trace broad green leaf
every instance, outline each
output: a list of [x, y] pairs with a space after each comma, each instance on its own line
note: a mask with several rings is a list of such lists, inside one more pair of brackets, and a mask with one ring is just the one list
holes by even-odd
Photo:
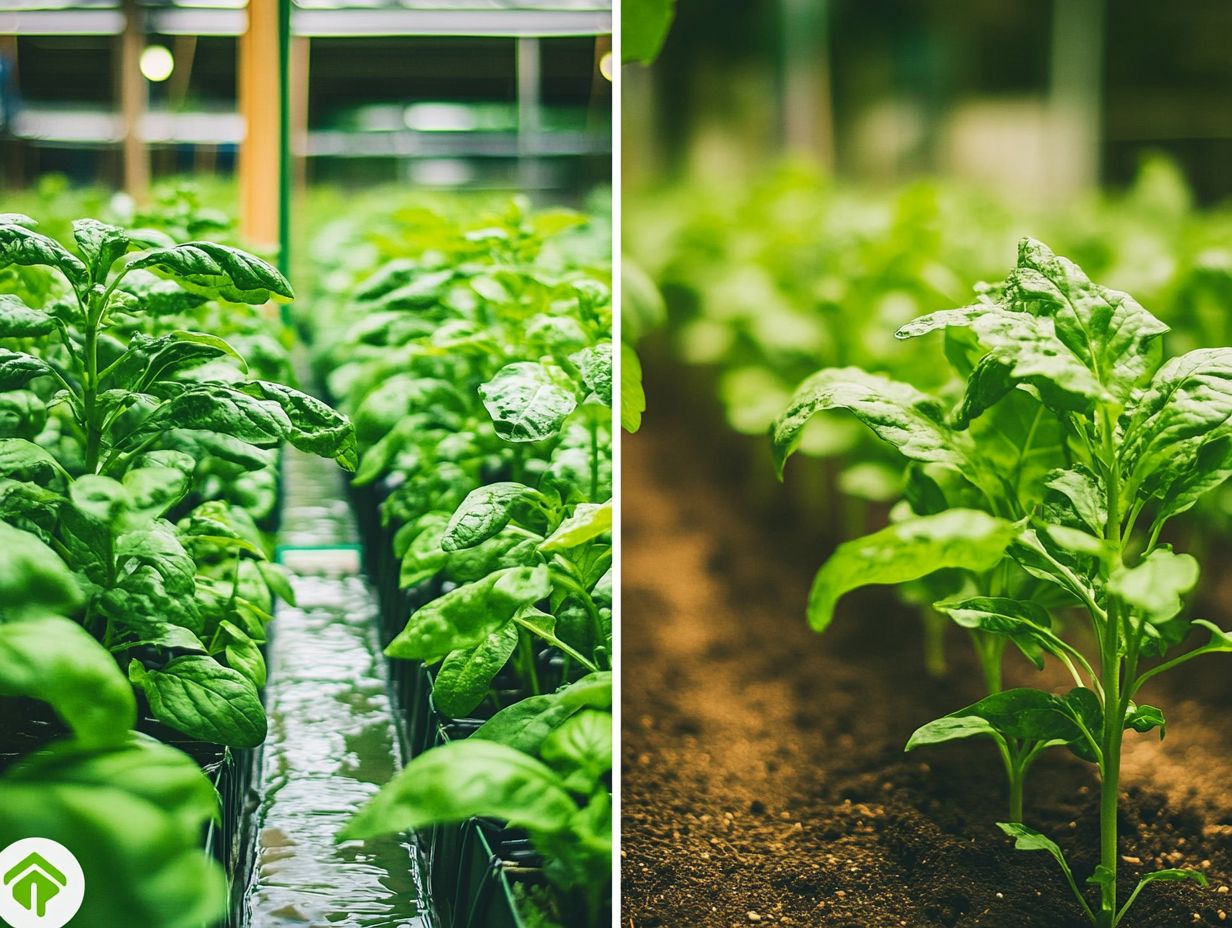
[[189, 289], [207, 296], [217, 296], [229, 301], [254, 304], [264, 303], [277, 296], [290, 301], [294, 295], [289, 283], [278, 270], [253, 255], [232, 247], [206, 242], [190, 242], [170, 247], [155, 249], [139, 256], [128, 265], [134, 269], [147, 268], [180, 281]]
[[472, 712], [487, 695], [492, 681], [509, 660], [519, 641], [518, 627], [511, 622], [489, 635], [472, 648], [452, 652], [445, 660], [437, 673], [433, 689], [433, 703], [439, 711], [450, 718], [462, 718]]
[[34, 338], [49, 334], [56, 326], [54, 317], [48, 313], [30, 308], [17, 296], [10, 294], [0, 294], [0, 338]]
[[545, 832], [565, 831], [577, 808], [570, 794], [563, 789], [559, 776], [540, 761], [509, 747], [489, 741], [470, 739], [437, 747], [413, 759], [379, 794], [362, 808], [348, 824], [340, 837], [345, 840], [370, 838], [379, 835], [424, 828], [429, 825], [464, 821], [475, 816], [499, 818], [512, 826]]
[[1094, 284], [1080, 268], [1066, 258], [1056, 255], [1044, 244], [1026, 237], [1020, 244], [1018, 266], [1007, 281], [1007, 292], [1010, 297], [1035, 313], [1054, 320], [1056, 336], [1087, 368], [1105, 391], [1122, 402], [1151, 374], [1158, 363], [1158, 338], [1169, 329], [1127, 294]]
[[1193, 460], [1192, 467], [1187, 471], [1176, 469], [1164, 482], [1166, 486], [1162, 493], [1161, 506], [1155, 520], [1157, 524], [1188, 510], [1203, 496], [1224, 484], [1232, 475], [1232, 435], [1219, 434], [1199, 446]]
[[646, 396], [643, 384], [643, 375], [640, 360], [635, 350], [626, 343], [621, 344], [620, 401], [621, 426], [629, 433], [636, 433], [640, 428], [643, 415], [647, 407]]
[[[202, 824], [215, 816], [218, 810], [218, 794], [205, 774], [187, 754], [147, 736], [128, 731], [118, 742], [106, 745], [91, 744], [78, 738], [58, 741], [45, 750], [26, 756], [12, 768], [9, 778], [19, 782], [51, 782], [108, 787], [117, 787], [162, 809], [181, 820], [186, 840], [195, 840]], [[131, 697], [132, 689], [117, 667], [116, 671]]]
[[966, 465], [966, 439], [946, 426], [943, 402], [910, 386], [856, 368], [824, 369], [806, 380], [796, 391], [787, 410], [775, 422], [771, 431], [776, 466], [781, 478], [786, 461], [799, 445], [805, 426], [812, 417], [823, 410], [839, 408], [849, 409], [879, 437], [893, 445], [904, 456], [914, 460], [947, 464], [960, 468]]
[[53, 484], [58, 477], [69, 477], [63, 468], [52, 454], [42, 447], [24, 439], [14, 438], [0, 439], [0, 477], [4, 477], [33, 482], [46, 486]]
[[82, 593], [75, 578], [60, 556], [35, 535], [0, 521], [0, 549], [7, 553], [0, 560], [0, 620], [10, 620], [50, 613], [68, 615], [75, 613], [82, 600]]
[[[214, 788], [189, 757], [169, 748], [154, 746], [132, 749], [138, 753], [54, 746], [50, 755], [36, 755], [0, 778], [0, 842], [6, 846], [22, 838], [41, 837], [56, 841], [68, 848], [81, 863], [87, 888], [84, 903], [74, 921], [83, 925], [157, 925], [161, 928], [193, 928], [214, 923], [227, 911], [227, 886], [221, 867], [201, 851], [201, 833], [213, 809], [205, 811], [200, 799]], [[167, 755], [175, 755], [179, 762], [172, 764]]]
[[629, 0], [622, 9], [621, 26], [622, 56], [625, 62], [637, 62], [648, 65], [657, 58], [665, 42], [675, 15], [676, 0]]
[[554, 730], [575, 714], [585, 708], [610, 709], [612, 704], [612, 676], [610, 672], [597, 672], [586, 676], [555, 693], [529, 697], [518, 701], [503, 709], [486, 722], [471, 737], [475, 739], [496, 741], [529, 754], [537, 754], [545, 738]]
[[1097, 476], [1084, 466], [1078, 465], [1071, 469], [1051, 471], [1045, 481], [1047, 489], [1043, 502], [1043, 519], [1050, 524], [1082, 529], [1093, 535], [1100, 535], [1105, 531], [1107, 519], [1107, 500], [1101, 482]]
[[103, 374], [102, 383], [105, 388], [145, 391], [160, 380], [168, 379], [177, 372], [221, 356], [228, 356], [237, 361], [241, 370], [247, 372], [247, 367], [243, 359], [229, 343], [211, 334], [181, 330], [177, 330], [154, 338], [139, 332], [132, 337], [125, 353]]
[[596, 346], [586, 349], [580, 353], [576, 360], [586, 386], [604, 405], [611, 407], [613, 395], [613, 363], [612, 346], [610, 342], [604, 342]]
[[613, 522], [612, 502], [609, 500], [600, 504], [584, 503], [578, 504], [573, 514], [563, 521], [557, 529], [539, 546], [541, 551], [548, 552], [566, 550], [588, 542], [611, 531]]
[[1167, 622], [1179, 614], [1184, 596], [1196, 587], [1199, 573], [1198, 563], [1191, 555], [1176, 554], [1165, 545], [1152, 552], [1135, 567], [1117, 569], [1108, 581], [1108, 591], [1138, 613], [1144, 621], [1156, 624]]
[[176, 468], [149, 466], [129, 470], [122, 479], [122, 485], [127, 490], [134, 509], [151, 518], [162, 516], [185, 497], [192, 485], [192, 474]]
[[183, 429], [218, 433], [257, 446], [277, 444], [292, 431], [291, 423], [280, 405], [250, 396], [245, 393], [220, 384], [204, 384], [187, 390], [160, 407], [142, 429], [144, 435], [168, 429]]
[[47, 266], [59, 269], [76, 291], [81, 292], [89, 285], [90, 279], [89, 271], [81, 261], [56, 241], [22, 225], [0, 222], [0, 268], [16, 265], [23, 266]]
[[265, 686], [267, 679], [267, 671], [264, 656], [258, 644], [243, 630], [231, 622], [224, 620], [219, 626], [226, 636], [226, 643], [224, 651], [229, 667], [239, 671], [259, 689]]
[[949, 616], [960, 627], [978, 630], [1007, 637], [1039, 668], [1043, 667], [1045, 650], [1051, 650], [1046, 633], [1052, 623], [1047, 610], [1033, 602], [1000, 597], [975, 597], [957, 601], [936, 602], [932, 608]]
[[26, 353], [13, 351], [5, 348], [0, 348], [0, 392], [22, 388], [33, 379], [52, 374], [52, 368], [42, 360]]
[[93, 280], [99, 283], [104, 282], [111, 267], [130, 248], [130, 239], [123, 229], [92, 219], [80, 219], [74, 221], [72, 225], [74, 238], [81, 255], [85, 259]]
[[1127, 708], [1125, 720], [1125, 727], [1140, 733], [1146, 733], [1158, 727], [1160, 741], [1164, 739], [1166, 732], [1166, 721], [1161, 709], [1147, 705], [1138, 706], [1131, 702]]
[[1201, 449], [1232, 434], [1229, 423], [1232, 412], [1232, 348], [1195, 350], [1164, 363], [1134, 406], [1124, 428], [1121, 456], [1130, 493], [1178, 500], [1168, 506], [1173, 512], [1188, 508], [1201, 492], [1219, 484], [1210, 480], [1211, 476], [1226, 469], [1226, 445], [1217, 445], [1203, 457]]
[[479, 393], [499, 435], [507, 441], [518, 442], [530, 442], [542, 440], [556, 434], [577, 405], [576, 397], [557, 382], [543, 365], [535, 362], [515, 362], [505, 366], [489, 381], [480, 386]]
[[129, 662], [129, 677], [145, 694], [155, 718], [193, 738], [237, 748], [255, 747], [265, 741], [267, 721], [257, 688], [245, 675], [204, 655], [188, 655], [176, 658], [160, 669], [146, 668], [138, 661]]
[[450, 518], [440, 539], [440, 547], [443, 551], [450, 552], [477, 545], [501, 532], [511, 521], [514, 506], [522, 502], [542, 499], [542, 495], [537, 491], [521, 483], [504, 482], [486, 485], [471, 491]]
[[258, 391], [261, 397], [280, 406], [289, 424], [283, 437], [300, 450], [334, 460], [347, 471], [354, 471], [358, 464], [358, 453], [354, 427], [347, 418], [320, 400], [280, 384], [255, 380], [248, 388]]
[[571, 767], [577, 769], [593, 784], [613, 768], [613, 719], [609, 712], [588, 709], [579, 712], [564, 722], [544, 739], [541, 748], [541, 757], [550, 765], [567, 773]]
[[85, 629], [71, 620], [51, 616], [0, 625], [0, 695], [32, 697], [49, 703], [82, 743], [91, 745], [108, 744], [123, 740], [136, 721], [136, 705], [131, 687], [112, 657]]
[[490, 634], [508, 623], [520, 609], [547, 597], [550, 591], [550, 580], [547, 566], [510, 568], [498, 571], [476, 582], [459, 587], [430, 602], [413, 613], [405, 627], [386, 649], [388, 656], [407, 659], [438, 660], [452, 651], [476, 646]]
[[47, 406], [37, 394], [27, 390], [11, 390], [0, 394], [0, 439], [13, 438], [36, 439], [45, 427], [48, 419]]
[[995, 736], [997, 732], [993, 725], [985, 719], [977, 715], [959, 716], [950, 715], [937, 719], [918, 728], [910, 737], [904, 750], [910, 751], [920, 747], [933, 745], [980, 735]]
[[833, 616], [834, 607], [840, 597], [858, 587], [876, 584], [893, 584], [918, 579], [943, 568], [960, 568], [977, 572], [991, 569], [1001, 560], [1007, 547], [1020, 531], [1016, 525], [978, 510], [954, 509], [935, 515], [920, 517], [893, 524], [871, 535], [841, 544], [817, 573], [810, 592], [808, 610], [810, 625], [817, 631], [826, 630]]

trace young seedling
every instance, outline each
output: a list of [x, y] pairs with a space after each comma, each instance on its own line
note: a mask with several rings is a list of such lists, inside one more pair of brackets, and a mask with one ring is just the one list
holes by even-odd
[[[1117, 818], [1122, 745], [1125, 730], [1164, 732], [1162, 711], [1134, 701], [1149, 679], [1203, 654], [1232, 651], [1232, 636], [1208, 622], [1183, 617], [1183, 599], [1198, 584], [1198, 563], [1159, 540], [1165, 524], [1232, 476], [1232, 348], [1199, 349], [1161, 363], [1164, 325], [1126, 294], [1093, 284], [1077, 266], [1029, 238], [1021, 243], [1018, 264], [1003, 285], [985, 290], [975, 305], [922, 317], [898, 332], [903, 339], [945, 328], [948, 339], [978, 349], [962, 403], [974, 421], [1025, 395], [1045, 419], [1060, 424], [1066, 465], [1047, 474], [1044, 497], [1002, 517], [959, 509], [893, 526], [867, 554], [874, 559], [869, 582], [896, 582], [928, 565], [974, 567], [998, 562], [1004, 550], [1028, 575], [1046, 582], [1086, 618], [1096, 655], [1091, 659], [1040, 621], [1039, 603], [1011, 596], [980, 606], [997, 619], [985, 629], [1003, 637], [1028, 636], [1065, 665], [1078, 684], [1062, 697], [1024, 688], [987, 699], [922, 728], [913, 741], [928, 743], [979, 734], [991, 735], [1019, 766], [1048, 745], [1065, 745], [1100, 772], [1100, 862], [1086, 882], [1098, 888], [1098, 902], [1089, 904], [1058, 845], [1016, 820], [999, 825], [1024, 850], [1043, 850], [1056, 858], [1087, 917], [1098, 928], [1117, 926], [1146, 884], [1163, 880], [1206, 880], [1195, 870], [1168, 869], [1143, 876], [1123, 904], [1119, 904]], [[903, 443], [933, 447], [935, 455], [952, 455], [976, 436], [963, 434], [957, 443], [908, 415], [912, 410], [890, 399], [881, 408], [881, 428], [894, 428]], [[1208, 642], [1169, 658], [1194, 629], [1209, 633]], [[844, 590], [823, 579], [820, 598], [831, 603]], [[950, 532], [936, 531], [936, 520], [948, 518]]]

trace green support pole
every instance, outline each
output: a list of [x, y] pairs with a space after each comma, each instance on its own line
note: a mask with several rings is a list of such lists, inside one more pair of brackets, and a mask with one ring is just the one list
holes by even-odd
[[[278, 0], [280, 75], [279, 98], [280, 129], [279, 140], [279, 244], [278, 267], [290, 280], [292, 251], [291, 238], [291, 202], [293, 182], [293, 170], [291, 150], [290, 81], [291, 0]], [[289, 306], [282, 304], [281, 309], [283, 324], [290, 325], [291, 320]]]

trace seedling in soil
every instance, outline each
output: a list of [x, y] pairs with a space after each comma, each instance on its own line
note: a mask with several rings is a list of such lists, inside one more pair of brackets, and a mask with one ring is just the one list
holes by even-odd
[[[1018, 264], [1003, 284], [983, 289], [975, 305], [921, 317], [898, 332], [905, 339], [945, 329], [948, 356], [971, 360], [958, 415], [947, 418], [935, 402], [888, 391], [843, 402], [908, 454], [966, 480], [980, 505], [911, 518], [842, 549], [822, 568], [813, 592], [812, 614], [828, 620], [835, 599], [858, 584], [905, 582], [946, 566], [980, 574], [1004, 569], [1006, 557], [1023, 573], [1048, 585], [1055, 597], [1046, 601], [1011, 591], [937, 604], [960, 621], [1062, 661], [1077, 685], [1062, 696], [1027, 688], [998, 693], [919, 729], [909, 747], [983, 734], [997, 741], [1012, 782], [1045, 747], [1064, 746], [1101, 772], [1100, 862], [1086, 881], [1099, 891], [1091, 906], [1058, 845], [1015, 819], [999, 825], [1022, 850], [1043, 850], [1056, 858], [1086, 915], [1096, 928], [1114, 928], [1146, 885], [1159, 880], [1206, 880], [1194, 870], [1170, 869], [1145, 875], [1119, 905], [1117, 819], [1122, 743], [1126, 729], [1164, 734], [1163, 711], [1134, 702], [1145, 682], [1202, 654], [1232, 651], [1232, 636], [1211, 623], [1183, 616], [1183, 600], [1199, 581], [1198, 561], [1160, 541], [1165, 525], [1232, 476], [1232, 348], [1201, 349], [1164, 361], [1161, 338], [1168, 328], [1126, 294], [1093, 284], [1077, 266], [1029, 238], [1021, 243]], [[1004, 436], [1032, 446], [1041, 428], [1059, 436], [1054, 448], [1066, 461], [1029, 487], [983, 466], [998, 435], [978, 432], [975, 424], [1015, 405], [1032, 412], [1022, 430]], [[1044, 606], [1077, 610], [1085, 618], [1097, 652], [1090, 659], [1049, 620]], [[1207, 633], [1208, 642], [1169, 658], [1194, 630]], [[991, 477], [1004, 487], [1005, 510], [993, 505]]]

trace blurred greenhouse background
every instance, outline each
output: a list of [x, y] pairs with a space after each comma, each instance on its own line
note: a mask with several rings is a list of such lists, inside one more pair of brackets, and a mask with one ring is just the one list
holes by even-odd
[[[295, 174], [302, 181], [355, 185], [394, 182], [420, 187], [514, 189], [572, 200], [610, 178], [610, 133], [611, 0], [296, 0], [290, 5], [289, 106]], [[246, 0], [5, 0], [0, 5], [0, 187], [22, 188], [48, 172], [64, 173], [73, 183], [125, 188], [140, 199], [153, 179], [172, 174], [233, 175], [247, 130], [254, 147], [277, 144], [277, 1], [263, 0], [249, 11]], [[277, 159], [258, 153], [253, 161], [272, 165]]]
[[970, 179], [1032, 196], [1065, 197], [1098, 184], [1123, 185], [1131, 180], [1145, 151], [1163, 152], [1177, 160], [1200, 202], [1214, 202], [1232, 193], [1232, 57], [1226, 54], [1232, 34], [1232, 6], [1222, 0], [1193, 0], [1179, 5], [1133, 0], [1055, 0], [1049, 4], [998, 0], [682, 0], [662, 57], [652, 69], [626, 68], [625, 175], [633, 183], [683, 172], [731, 178], [781, 151], [804, 156], [845, 178], [883, 183], [928, 173]]

